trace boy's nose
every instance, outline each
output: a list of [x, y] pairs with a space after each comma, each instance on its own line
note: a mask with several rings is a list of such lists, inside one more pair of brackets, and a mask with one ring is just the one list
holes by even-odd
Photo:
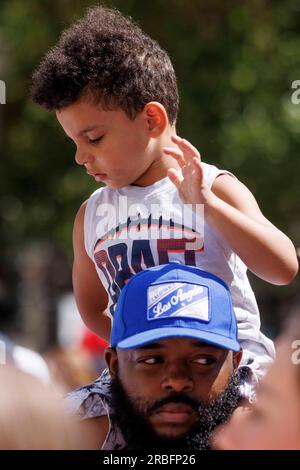
[[83, 165], [91, 161], [93, 157], [88, 153], [77, 149], [75, 156], [75, 160], [77, 164], [82, 165]]

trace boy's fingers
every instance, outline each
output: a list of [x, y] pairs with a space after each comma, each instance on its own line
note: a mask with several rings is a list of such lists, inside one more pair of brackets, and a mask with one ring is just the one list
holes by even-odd
[[176, 187], [178, 190], [180, 186], [182, 181], [183, 181], [183, 177], [179, 171], [173, 168], [170, 168], [167, 173], [167, 174], [169, 178], [173, 183]]
[[173, 147], [164, 147], [163, 150], [163, 152], [169, 155], [170, 155], [176, 159], [182, 169], [184, 167], [186, 163], [181, 150], [177, 149]]
[[197, 173], [199, 176], [199, 177], [203, 178], [203, 169], [201, 163], [201, 161], [196, 157], [193, 158], [193, 163], [197, 172]]
[[185, 157], [186, 157], [190, 160], [195, 157], [201, 160], [201, 157], [199, 151], [189, 142], [185, 139], [183, 139], [177, 136], [172, 136], [171, 138], [173, 142], [177, 144], [179, 148], [183, 151]]

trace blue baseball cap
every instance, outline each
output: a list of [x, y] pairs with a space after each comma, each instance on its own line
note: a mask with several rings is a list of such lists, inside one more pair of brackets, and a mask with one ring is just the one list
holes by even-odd
[[178, 337], [184, 337], [191, 338], [206, 342], [215, 346], [234, 351], [240, 351], [240, 346], [237, 340], [237, 325], [229, 289], [223, 280], [214, 275], [193, 266], [184, 265], [173, 262], [165, 265], [157, 266], [142, 271], [132, 277], [124, 287], [120, 295], [114, 317], [110, 341], [112, 347], [117, 347], [121, 349], [134, 349], [156, 340]]

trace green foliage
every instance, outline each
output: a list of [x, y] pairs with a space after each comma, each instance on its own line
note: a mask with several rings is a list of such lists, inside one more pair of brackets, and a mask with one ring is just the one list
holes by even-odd
[[[178, 77], [181, 100], [181, 110], [178, 124], [179, 134], [189, 139], [201, 151], [202, 159], [233, 171], [254, 192], [266, 216], [290, 235], [298, 245], [300, 241], [298, 217], [300, 210], [299, 160], [300, 128], [300, 107], [291, 103], [291, 82], [300, 78], [300, 5], [298, 1], [288, 0], [284, 2], [264, 0], [237, 1], [157, 0], [117, 0], [106, 2], [135, 18], [150, 35], [157, 39], [173, 58]], [[0, 203], [2, 218], [1, 243], [8, 249], [33, 239], [50, 239], [71, 253], [71, 233], [74, 216], [78, 207], [96, 187], [81, 168], [75, 166], [73, 157], [74, 149], [64, 136], [53, 115], [33, 105], [29, 98], [30, 78], [33, 70], [45, 52], [55, 43], [64, 27], [83, 14], [86, 7], [95, 4], [89, 1], [51, 0], [2, 0], [0, 23], [0, 78], [5, 80], [7, 87], [7, 105], [0, 107], [1, 171]]]

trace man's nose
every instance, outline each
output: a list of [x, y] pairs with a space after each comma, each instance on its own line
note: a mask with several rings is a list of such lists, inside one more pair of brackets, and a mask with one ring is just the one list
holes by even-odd
[[193, 390], [194, 386], [194, 382], [189, 370], [187, 366], [175, 364], [166, 370], [165, 376], [162, 382], [162, 386], [163, 390], [169, 392], [174, 391], [178, 393], [181, 392], [189, 392]]

